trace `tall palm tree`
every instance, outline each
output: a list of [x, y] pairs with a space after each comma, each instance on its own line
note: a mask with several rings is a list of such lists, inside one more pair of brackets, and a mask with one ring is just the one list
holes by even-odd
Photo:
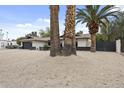
[[114, 17], [118, 18], [116, 14], [118, 12], [117, 10], [113, 10], [115, 7], [112, 5], [107, 5], [103, 7], [101, 7], [98, 5], [86, 5], [85, 8], [81, 9], [77, 9], [77, 12], [76, 17], [77, 23], [82, 23], [80, 24], [87, 23], [86, 27], [87, 26], [89, 30], [89, 32], [91, 35], [91, 52], [95, 52], [96, 50], [96, 34], [99, 30], [99, 27], [102, 26], [106, 27], [108, 26], [104, 23], [107, 22], [109, 23], [110, 19], [109, 21], [109, 17]]
[[60, 44], [59, 31], [59, 22], [58, 17], [59, 9], [59, 5], [50, 5], [50, 42], [51, 46], [50, 51], [50, 56], [55, 56], [60, 55], [61, 51], [60, 48]]
[[76, 44], [75, 35], [75, 5], [67, 5], [66, 18], [65, 26], [64, 39], [64, 55], [67, 56], [71, 55], [72, 54], [76, 55], [76, 46], [75, 42]]

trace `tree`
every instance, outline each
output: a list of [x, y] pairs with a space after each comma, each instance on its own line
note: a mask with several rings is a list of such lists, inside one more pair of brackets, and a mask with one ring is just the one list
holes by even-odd
[[76, 55], [76, 46], [75, 31], [75, 5], [67, 5], [66, 18], [65, 26], [64, 37], [64, 54], [65, 56], [69, 56], [73, 54]]
[[3, 34], [2, 29], [0, 29], [0, 40], [3, 39], [4, 33]]
[[21, 45], [21, 41], [22, 39], [26, 39], [26, 37], [20, 37], [16, 39], [17, 44], [20, 45]]
[[50, 42], [51, 46], [50, 51], [50, 56], [52, 56], [53, 57], [61, 54], [60, 40], [59, 35], [59, 24], [58, 15], [59, 9], [59, 5], [50, 5]]
[[96, 41], [107, 41], [107, 39], [108, 39], [106, 35], [101, 33], [97, 33], [99, 34], [96, 34]]
[[111, 10], [115, 8], [113, 5], [107, 5], [103, 7], [101, 7], [98, 5], [86, 5], [88, 6], [84, 6], [86, 7], [82, 9], [77, 9], [77, 12], [76, 17], [77, 23], [82, 23], [80, 24], [87, 23], [86, 27], [87, 26], [89, 30], [89, 32], [91, 35], [91, 52], [95, 52], [96, 50], [96, 34], [99, 30], [100, 25], [101, 26], [104, 26], [105, 28], [107, 27], [105, 22], [108, 22], [108, 24], [110, 20], [108, 19], [111, 17], [119, 18], [117, 16], [117, 12], [119, 12], [115, 10], [111, 11]]
[[112, 22], [109, 28], [109, 32], [113, 32], [112, 33], [110, 37], [113, 41], [114, 40], [121, 38], [119, 39], [124, 39], [124, 25], [123, 27], [124, 23], [124, 12], [120, 12], [119, 15], [119, 20], [114, 20], [116, 21]]
[[32, 31], [31, 33], [25, 35], [26, 39], [27, 38], [37, 37], [37, 32], [36, 31]]
[[46, 30], [41, 29], [39, 33], [40, 35], [40, 37], [50, 37], [50, 28], [48, 27], [46, 27]]

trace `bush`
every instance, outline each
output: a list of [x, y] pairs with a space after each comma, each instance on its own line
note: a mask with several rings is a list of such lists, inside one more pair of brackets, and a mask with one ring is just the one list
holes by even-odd
[[107, 41], [107, 36], [103, 34], [96, 34], [96, 40], [99, 41]]
[[17, 49], [19, 47], [16, 45], [9, 45], [5, 47], [8, 49]]
[[48, 50], [49, 48], [49, 46], [48, 45], [44, 45], [43, 48], [44, 50]]

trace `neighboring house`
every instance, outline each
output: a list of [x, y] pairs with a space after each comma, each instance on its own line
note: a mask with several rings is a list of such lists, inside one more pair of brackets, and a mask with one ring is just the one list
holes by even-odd
[[5, 40], [0, 40], [0, 49], [2, 49], [6, 48], [7, 44], [7, 41]]
[[[36, 50], [34, 49], [39, 50], [43, 50], [45, 45], [51, 46], [50, 45], [50, 37], [43, 37], [45, 38], [37, 37], [31, 37], [33, 38], [25, 39], [21, 40], [21, 45], [22, 49], [29, 49]], [[79, 34], [77, 35], [76, 36], [76, 46], [77, 50], [89, 50], [90, 48], [91, 43], [90, 36], [89, 34]], [[60, 36], [61, 43], [61, 47], [64, 47], [64, 43], [63, 36]]]
[[50, 40], [49, 36], [48, 38], [46, 38], [32, 37], [33, 38], [25, 39], [21, 40], [21, 45], [22, 49], [33, 49], [34, 51], [34, 49], [38, 50], [42, 50], [45, 44], [46, 45], [50, 45], [49, 40]]
[[0, 49], [3, 49], [7, 47], [5, 46], [17, 45], [18, 45], [16, 42], [16, 40], [0, 40]]
[[17, 40], [10, 40], [12, 41], [8, 41], [8, 45], [13, 45], [18, 46], [17, 42], [15, 41]]
[[76, 35], [76, 46], [77, 50], [90, 50], [91, 43], [90, 34], [79, 34], [81, 35]]

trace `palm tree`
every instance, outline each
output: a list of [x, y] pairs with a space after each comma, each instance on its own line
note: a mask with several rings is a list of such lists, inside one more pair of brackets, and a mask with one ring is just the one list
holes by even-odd
[[50, 28], [48, 27], [46, 27], [46, 30], [41, 29], [39, 30], [40, 32], [39, 33], [40, 37], [50, 37]]
[[76, 55], [76, 46], [75, 42], [76, 44], [75, 35], [75, 5], [67, 5], [66, 18], [65, 26], [64, 39], [64, 55], [67, 56], [71, 55], [72, 54]]
[[60, 55], [61, 52], [60, 47], [59, 31], [59, 24], [58, 15], [59, 9], [59, 5], [50, 5], [50, 42], [51, 46], [50, 51], [50, 56], [53, 56], [51, 57], [55, 56]]
[[88, 6], [84, 6], [86, 7], [82, 9], [77, 9], [77, 12], [76, 17], [77, 23], [82, 23], [80, 24], [87, 23], [86, 27], [87, 26], [89, 30], [89, 32], [91, 35], [91, 52], [95, 52], [96, 50], [96, 34], [99, 30], [99, 27], [102, 26], [106, 27], [108, 26], [104, 23], [107, 22], [109, 23], [110, 19], [109, 21], [110, 17], [114, 17], [118, 18], [116, 14], [118, 12], [117, 10], [113, 10], [115, 7], [112, 5], [107, 5], [103, 7], [101, 7], [98, 5], [86, 5]]

